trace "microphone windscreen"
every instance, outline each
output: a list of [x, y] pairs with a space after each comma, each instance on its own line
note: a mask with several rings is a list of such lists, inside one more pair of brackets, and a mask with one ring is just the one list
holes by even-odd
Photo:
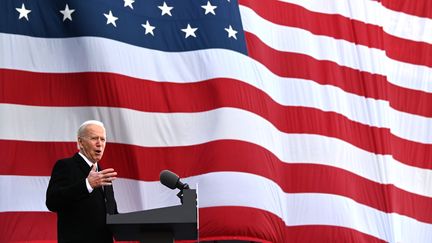
[[179, 181], [179, 176], [172, 172], [168, 170], [162, 170], [160, 174], [160, 182], [164, 185], [171, 189], [175, 189], [177, 185], [178, 179]]

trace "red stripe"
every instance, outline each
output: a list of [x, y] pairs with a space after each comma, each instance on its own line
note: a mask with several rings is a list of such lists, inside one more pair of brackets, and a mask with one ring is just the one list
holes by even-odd
[[386, 138], [384, 137], [380, 138], [376, 136], [374, 141], [378, 144], [379, 143], [386, 143], [382, 140], [389, 139], [388, 143], [391, 147], [391, 154], [394, 159], [405, 164], [416, 167], [421, 168], [428, 169], [432, 169], [432, 162], [430, 158], [432, 157], [432, 144], [425, 144], [413, 142], [400, 138], [393, 135]]
[[323, 61], [317, 60], [307, 55], [278, 51], [268, 46], [252, 34], [246, 32], [246, 38], [249, 50], [249, 55], [256, 60], [263, 64], [273, 72], [281, 76], [308, 79], [324, 85], [333, 85], [351, 93], [370, 98], [390, 101], [390, 106], [397, 110], [409, 113], [428, 117], [432, 117], [432, 106], [428, 105], [432, 103], [432, 93], [404, 88], [390, 83], [383, 75], [372, 74], [341, 66], [329, 61]]
[[[212, 240], [221, 238], [231, 238], [248, 240], [250, 237], [264, 240], [275, 243], [300, 242], [339, 242], [372, 243], [385, 242], [377, 238], [352, 229], [334, 226], [316, 225], [286, 226], [284, 222], [278, 217], [266, 211], [256, 209], [241, 207], [214, 207], [200, 209], [200, 233], [201, 240]], [[237, 227], [242, 224], [241, 228]]]
[[301, 226], [297, 226], [287, 227], [287, 234], [291, 240], [288, 242], [323, 242], [334, 243], [338, 242], [367, 243], [373, 243], [386, 242], [383, 240], [381, 240], [370, 235], [359, 232], [352, 229], [342, 227], [322, 225], [305, 225]]
[[[56, 214], [47, 212], [0, 212], [0, 243], [57, 243], [57, 218]], [[126, 243], [126, 241], [115, 241], [119, 243], [122, 242]]]
[[[277, 103], [264, 92], [250, 85], [230, 79], [216, 79], [203, 82], [185, 84], [163, 83], [141, 80], [115, 74], [99, 73], [57, 74], [46, 74], [7, 70], [0, 71], [7, 78], [2, 84], [5, 91], [0, 97], [0, 102], [31, 105], [48, 106], [94, 106], [121, 107], [144, 111], [159, 112], [196, 112], [210, 110], [222, 107], [234, 107], [253, 112], [268, 120], [280, 130], [287, 133], [294, 133], [317, 134], [341, 139], [367, 151], [378, 154], [391, 154], [400, 161], [406, 164], [418, 167], [432, 169], [432, 164], [429, 159], [432, 155], [432, 145], [418, 143], [397, 137], [390, 133], [390, 129], [373, 127], [354, 122], [339, 114], [332, 112], [324, 112], [314, 108], [283, 106]], [[407, 92], [400, 93], [396, 91], [391, 94], [392, 101], [407, 97]], [[424, 93], [415, 92], [422, 101], [428, 100], [432, 96]], [[93, 92], [99, 88], [116, 91], [106, 95], [102, 92]], [[413, 97], [408, 102], [410, 107], [415, 108], [418, 100]], [[426, 109], [431, 109], [427, 102], [417, 106]], [[395, 106], [402, 105], [402, 101], [394, 102]], [[51, 95], [40, 95], [48, 91]], [[394, 148], [411, 148], [409, 150]], [[147, 94], [143, 99], [142, 93]]]
[[[313, 164], [288, 164], [281, 161], [270, 152], [257, 145], [236, 141], [224, 140], [193, 146], [154, 148], [144, 148], [135, 146], [116, 144], [108, 144], [101, 166], [106, 167], [113, 167], [119, 173], [119, 177], [148, 181], [158, 181], [160, 171], [167, 169], [173, 170], [182, 177], [186, 177], [221, 171], [239, 171], [259, 175], [274, 181], [286, 192], [291, 193], [314, 192], [340, 195], [351, 198], [358, 202], [388, 213], [394, 212], [414, 218], [420, 221], [432, 223], [432, 198], [421, 196], [399, 189], [392, 185], [385, 185], [374, 182], [352, 173], [335, 167]], [[0, 146], [11, 152], [5, 155], [0, 153], [0, 157], [6, 162], [0, 170], [0, 174], [37, 175], [49, 175], [54, 162], [59, 158], [67, 157], [72, 154], [65, 154], [58, 157], [53, 157], [61, 154], [53, 147], [58, 147], [58, 151], [66, 151], [74, 148], [75, 143], [57, 143], [53, 145], [46, 143], [16, 142], [18, 149], [27, 153], [18, 153], [10, 148], [13, 141], [8, 142], [2, 141]], [[410, 206], [416, 205], [415, 210]]]
[[29, 240], [33, 241], [46, 240], [56, 240], [57, 238], [56, 214], [52, 213], [44, 212], [0, 212], [0, 242], [4, 243], [11, 242], [18, 242], [22, 241], [26, 242]]
[[77, 151], [76, 143], [72, 142], [38, 142], [24, 141], [4, 140], [0, 140], [0, 156], [3, 158], [1, 162], [0, 171], [0, 175], [16, 175], [39, 176], [49, 176], [53, 167], [55, 162], [59, 159], [69, 157]]
[[432, 119], [432, 106], [429, 104], [432, 104], [432, 94], [424, 91], [415, 90], [404, 88], [388, 83], [387, 90], [388, 88], [388, 98], [390, 102], [390, 106], [396, 110], [413, 114], [427, 117]]
[[[8, 91], [0, 94], [0, 102], [46, 106], [99, 106], [122, 107], [145, 111], [164, 112], [180, 111], [193, 112], [212, 109], [237, 101], [236, 103], [247, 104], [266, 96], [265, 92], [253, 90], [256, 89], [243, 82], [225, 78], [221, 78], [194, 83], [182, 83], [154, 82], [111, 73], [71, 73], [67, 74], [51, 73], [39, 73], [15, 70], [0, 69], [1, 84], [3, 89]], [[324, 85], [328, 84], [339, 87], [348, 92], [372, 98], [387, 100], [386, 89], [388, 85], [384, 77], [360, 72], [350, 69], [341, 67], [331, 62], [314, 60], [308, 56], [296, 54], [279, 52], [267, 46], [254, 36], [247, 34], [249, 46], [255, 46], [250, 55], [281, 76], [299, 78], [310, 79]], [[103, 92], [94, 92], [98, 90], [110, 91], [108, 95]], [[251, 99], [252, 95], [258, 95], [258, 98]], [[222, 102], [227, 98], [229, 102]], [[197, 99], [204, 102], [196, 102]], [[46, 93], [51, 95], [41, 95]]]
[[295, 4], [274, 0], [268, 0], [264, 1], [256, 0], [240, 0], [239, 3], [254, 10], [260, 16], [269, 21], [279, 25], [295, 27], [307, 30], [316, 35], [323, 35], [345, 40], [353, 43], [375, 48], [384, 50], [382, 38], [382, 28], [378, 26], [347, 18], [338, 14], [326, 14], [317, 12], [313, 12]]
[[381, 75], [364, 72], [351, 68], [341, 66], [331, 61], [325, 61], [319, 60], [307, 55], [288, 52], [278, 51], [268, 46], [256, 36], [250, 33], [245, 33], [248, 49], [249, 56], [263, 64], [274, 73], [283, 77], [299, 78], [312, 80], [320, 84], [336, 86], [348, 92], [371, 98], [383, 100], [387, 100], [388, 98], [386, 90], [388, 83], [385, 77]]
[[401, 12], [408, 14], [431, 19], [432, 17], [432, 2], [429, 0], [417, 0], [413, 1], [399, 0], [381, 0], [382, 5], [389, 9], [396, 11]]
[[[424, 42], [414, 41], [401, 38], [386, 34], [384, 37], [386, 48], [386, 55], [391, 58], [397, 60], [404, 62], [431, 67], [432, 67], [432, 45]], [[428, 79], [424, 81], [429, 81]], [[432, 23], [432, 20], [429, 21]]]
[[[327, 226], [319, 225], [287, 227], [281, 219], [274, 215], [268, 212], [256, 209], [239, 207], [214, 207], [208, 208], [200, 209], [200, 241], [219, 240], [238, 240], [281, 243], [292, 242], [346, 242], [367, 243], [384, 242], [374, 237], [352, 229], [334, 226]], [[54, 213], [34, 212], [4, 212], [0, 214], [0, 242], [45, 242], [56, 241], [56, 217]], [[242, 224], [241, 228], [237, 227]]]

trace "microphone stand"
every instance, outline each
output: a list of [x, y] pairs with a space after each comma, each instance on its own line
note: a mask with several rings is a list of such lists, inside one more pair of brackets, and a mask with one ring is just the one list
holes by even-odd
[[188, 184], [186, 183], [184, 183], [179, 192], [178, 194], [177, 192], [177, 198], [178, 196], [181, 202], [182, 205], [183, 203], [183, 190], [186, 189], [190, 189]]

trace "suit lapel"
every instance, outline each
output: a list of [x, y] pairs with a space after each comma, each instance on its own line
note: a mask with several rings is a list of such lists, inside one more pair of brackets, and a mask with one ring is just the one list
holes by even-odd
[[83, 174], [87, 176], [89, 173], [91, 169], [85, 160], [77, 153], [73, 157], [77, 164], [79, 168], [83, 173]]

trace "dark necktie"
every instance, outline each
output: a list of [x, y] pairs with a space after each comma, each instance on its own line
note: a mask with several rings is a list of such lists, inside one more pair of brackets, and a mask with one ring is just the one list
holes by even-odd
[[[118, 214], [116, 202], [114, 196], [113, 188], [112, 185], [110, 186], [103, 186], [99, 188], [95, 188], [95, 190], [99, 191], [103, 196], [105, 201], [106, 209], [106, 213], [109, 214]], [[93, 164], [90, 168], [91, 171], [95, 165]], [[99, 168], [96, 167], [96, 171], [99, 171]]]
[[106, 212], [109, 214], [118, 214], [116, 202], [114, 196], [113, 188], [111, 184], [110, 186], [104, 186], [103, 189], [105, 197], [106, 207]]
[[[101, 189], [105, 199], [106, 209], [107, 214], [118, 214], [118, 212], [116, 202], [114, 196], [113, 188], [112, 185], [108, 185], [110, 186], [102, 186]], [[99, 171], [98, 168], [96, 168], [96, 171]], [[94, 166], [93, 164], [92, 168]]]

